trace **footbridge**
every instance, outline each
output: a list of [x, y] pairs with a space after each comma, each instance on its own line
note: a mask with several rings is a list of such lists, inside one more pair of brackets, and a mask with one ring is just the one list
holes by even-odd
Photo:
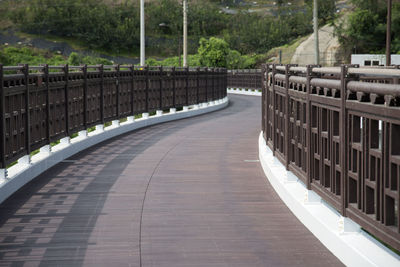
[[365, 70], [344, 67], [337, 69], [272, 65], [265, 65], [262, 70], [242, 71], [228, 71], [224, 69], [155, 68], [130, 66], [34, 66], [22, 65], [17, 67], [0, 67], [0, 136], [0, 266], [338, 266], [343, 265], [362, 266], [397, 266], [400, 257], [392, 250], [399, 250], [399, 186], [400, 168], [397, 159], [400, 149], [397, 143], [400, 126], [398, 69]]

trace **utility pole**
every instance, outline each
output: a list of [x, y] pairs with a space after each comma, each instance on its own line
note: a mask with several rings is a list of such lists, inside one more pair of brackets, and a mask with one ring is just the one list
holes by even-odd
[[313, 9], [313, 20], [314, 30], [315, 48], [315, 64], [318, 65], [319, 65], [320, 61], [319, 52], [319, 47], [318, 28], [318, 5], [317, 1], [319, 0], [314, 0]]
[[188, 66], [187, 61], [187, 0], [183, 0], [183, 67], [187, 67]]
[[390, 66], [391, 64], [391, 16], [392, 4], [392, 0], [388, 0], [387, 3], [387, 23], [386, 42], [386, 66]]
[[145, 65], [145, 21], [144, 0], [140, 0], [140, 65], [143, 66]]

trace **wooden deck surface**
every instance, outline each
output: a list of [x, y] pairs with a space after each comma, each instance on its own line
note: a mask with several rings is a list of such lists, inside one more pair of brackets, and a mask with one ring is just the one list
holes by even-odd
[[260, 97], [231, 96], [231, 105], [224, 110], [197, 117], [154, 126], [133, 132], [111, 140], [76, 155], [52, 168], [19, 191], [0, 206], [0, 266], [201, 266], [335, 266], [341, 264], [294, 216], [278, 197], [264, 175], [258, 160], [258, 137], [260, 129]]

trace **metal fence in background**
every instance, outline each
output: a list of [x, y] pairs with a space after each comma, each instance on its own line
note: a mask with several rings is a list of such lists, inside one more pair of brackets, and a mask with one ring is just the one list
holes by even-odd
[[143, 113], [182, 107], [217, 100], [226, 96], [226, 69], [143, 67], [117, 65], [109, 66], [98, 65], [94, 66], [37, 66], [33, 67], [26, 65], [7, 67], [0, 65], [0, 168], [5, 168], [9, 164], [43, 146], [82, 130], [88, 129], [92, 126]]
[[265, 65], [262, 70], [263, 84], [262, 109], [262, 127], [265, 140], [275, 155], [287, 168], [298, 176], [308, 188], [313, 190], [345, 216], [349, 217], [371, 233], [396, 249], [400, 250], [399, 200], [400, 174], [400, 86], [399, 81], [400, 69], [361, 69], [354, 66], [344, 65], [340, 67], [325, 68], [309, 66], [301, 67], [290, 65]]

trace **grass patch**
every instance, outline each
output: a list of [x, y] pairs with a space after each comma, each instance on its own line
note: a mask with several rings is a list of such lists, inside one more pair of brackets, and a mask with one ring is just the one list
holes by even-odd
[[30, 155], [31, 157], [39, 153], [40, 151], [40, 149], [38, 149], [33, 151], [30, 153]]
[[52, 147], [57, 145], [60, 144], [60, 140], [56, 140], [58, 141], [52, 142], [50, 144], [51, 148]]
[[7, 169], [17, 164], [18, 162], [19, 161], [15, 161], [11, 163], [6, 166], [6, 170]]

